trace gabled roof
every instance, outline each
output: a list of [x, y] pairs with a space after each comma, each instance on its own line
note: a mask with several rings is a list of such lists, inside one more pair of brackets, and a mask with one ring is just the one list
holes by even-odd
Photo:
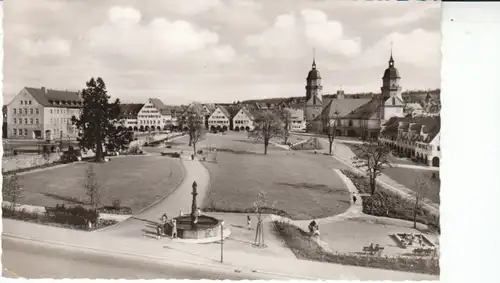
[[136, 119], [139, 112], [142, 108], [144, 105], [145, 104], [129, 103], [131, 104], [124, 103], [120, 104], [120, 112], [124, 119]]
[[231, 116], [227, 109], [224, 106], [218, 105], [216, 109], [220, 109], [220, 111], [227, 117], [225, 118], [231, 119]]
[[247, 109], [244, 107], [242, 107], [233, 117], [240, 112], [241, 112], [246, 115], [249, 119], [253, 120], [254, 119], [254, 115]]
[[346, 114], [345, 118], [350, 119], [367, 119], [371, 118], [376, 111], [380, 108], [381, 104], [380, 100], [378, 99], [373, 99], [357, 108], [347, 115]]
[[25, 90], [40, 104], [46, 107], [55, 107], [74, 108], [78, 108], [82, 107], [83, 101], [78, 92], [74, 91], [64, 91], [51, 89], [39, 88], [25, 87]]
[[344, 117], [348, 115], [355, 110], [361, 106], [368, 103], [372, 99], [357, 99], [345, 98], [343, 99], [332, 99], [328, 104], [323, 110], [321, 116], [328, 115], [326, 116], [330, 118], [334, 118], [338, 115], [338, 117]]
[[164, 104], [160, 99], [156, 98], [150, 98], [151, 103], [160, 111], [165, 108], [165, 105]]

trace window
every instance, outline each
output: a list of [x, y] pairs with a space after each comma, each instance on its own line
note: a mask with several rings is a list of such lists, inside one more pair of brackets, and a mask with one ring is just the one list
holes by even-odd
[[29, 99], [28, 104], [31, 105], [31, 100], [30, 101]]
[[20, 101], [20, 104], [23, 105], [23, 101]]
[[27, 115], [28, 113], [28, 109], [26, 108], [24, 108], [24, 114]]
[[14, 108], [13, 110], [13, 114], [17, 114], [17, 109]]
[[395, 98], [393, 96], [392, 101], [392, 105], [395, 105]]
[[32, 115], [34, 111], [33, 112], [33, 108], [30, 108], [30, 114]]
[[19, 124], [22, 124], [22, 118], [19, 119]]
[[35, 120], [37, 125], [39, 124], [39, 119], [38, 118]]
[[440, 151], [440, 146], [437, 146], [437, 150]]
[[37, 109], [39, 108], [35, 109], [35, 112], [38, 116], [39, 112], [39, 109]]
[[13, 118], [13, 123], [16, 124], [17, 123], [17, 119], [15, 118]]
[[28, 118], [25, 118], [24, 120], [25, 124], [28, 124]]
[[14, 128], [13, 131], [13, 135], [17, 135], [17, 129]]
[[24, 135], [27, 136], [28, 134], [28, 130], [26, 129], [24, 129]]
[[50, 114], [54, 113], [53, 112], [53, 111], [54, 110], [50, 109]]
[[33, 124], [33, 118], [30, 118], [30, 124]]

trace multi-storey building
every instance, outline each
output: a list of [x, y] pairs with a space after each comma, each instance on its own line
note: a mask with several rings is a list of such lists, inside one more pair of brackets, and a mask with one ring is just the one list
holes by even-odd
[[140, 131], [160, 131], [168, 129], [172, 124], [173, 117], [172, 112], [172, 107], [166, 106], [160, 99], [156, 98], [149, 98], [147, 102], [143, 106], [140, 110], [137, 115], [137, 124]]
[[46, 89], [45, 87], [39, 88], [24, 87], [7, 106], [7, 137], [13, 139], [44, 139], [49, 140], [60, 139], [73, 139], [77, 137], [78, 133], [76, 128], [71, 121], [72, 117], [79, 117], [83, 102], [79, 92]]
[[306, 129], [306, 123], [304, 119], [304, 109], [294, 108], [290, 108], [286, 107], [288, 108], [284, 108], [284, 110], [289, 112], [290, 113], [290, 117], [289, 130], [292, 131], [296, 131], [298, 132], [307, 130]]
[[439, 167], [441, 155], [440, 140], [440, 116], [433, 116], [431, 117], [406, 117], [404, 118], [394, 117], [390, 119], [383, 125], [380, 136], [381, 141], [395, 149], [401, 155], [405, 157], [410, 158], [430, 166]]
[[233, 118], [233, 130], [238, 131], [251, 131], [255, 128], [254, 121], [254, 117], [246, 108], [242, 107], [236, 114]]
[[219, 130], [226, 131], [228, 130], [230, 126], [231, 116], [225, 107], [219, 105], [211, 115], [209, 116], [208, 121], [208, 125], [210, 130], [212, 131]]

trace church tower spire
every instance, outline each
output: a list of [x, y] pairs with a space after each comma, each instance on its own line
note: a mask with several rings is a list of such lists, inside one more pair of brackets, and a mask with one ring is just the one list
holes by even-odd
[[315, 70], [316, 68], [315, 53], [315, 48], [313, 48], [313, 56], [312, 69]]

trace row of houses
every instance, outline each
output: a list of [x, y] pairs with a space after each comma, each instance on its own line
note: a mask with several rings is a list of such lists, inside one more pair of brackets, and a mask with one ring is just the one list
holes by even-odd
[[[76, 127], [71, 122], [72, 118], [79, 116], [83, 104], [83, 100], [79, 92], [42, 88], [24, 87], [5, 108], [4, 106], [5, 137], [11, 139], [43, 139], [47, 140], [62, 139], [75, 139], [78, 134]], [[123, 127], [131, 131], [142, 132], [152, 132], [176, 129], [180, 126], [181, 118], [189, 112], [195, 112], [200, 118], [207, 129], [214, 131], [225, 131], [229, 130], [242, 131], [249, 131], [254, 130], [255, 112], [269, 110], [255, 103], [243, 104], [205, 104], [194, 102], [188, 105], [182, 106], [165, 105], [159, 98], [150, 98], [144, 103], [125, 103], [120, 105], [122, 119], [117, 123], [117, 127]], [[305, 128], [303, 113], [301, 109], [290, 108], [291, 118], [290, 129], [295, 130], [301, 130]]]

